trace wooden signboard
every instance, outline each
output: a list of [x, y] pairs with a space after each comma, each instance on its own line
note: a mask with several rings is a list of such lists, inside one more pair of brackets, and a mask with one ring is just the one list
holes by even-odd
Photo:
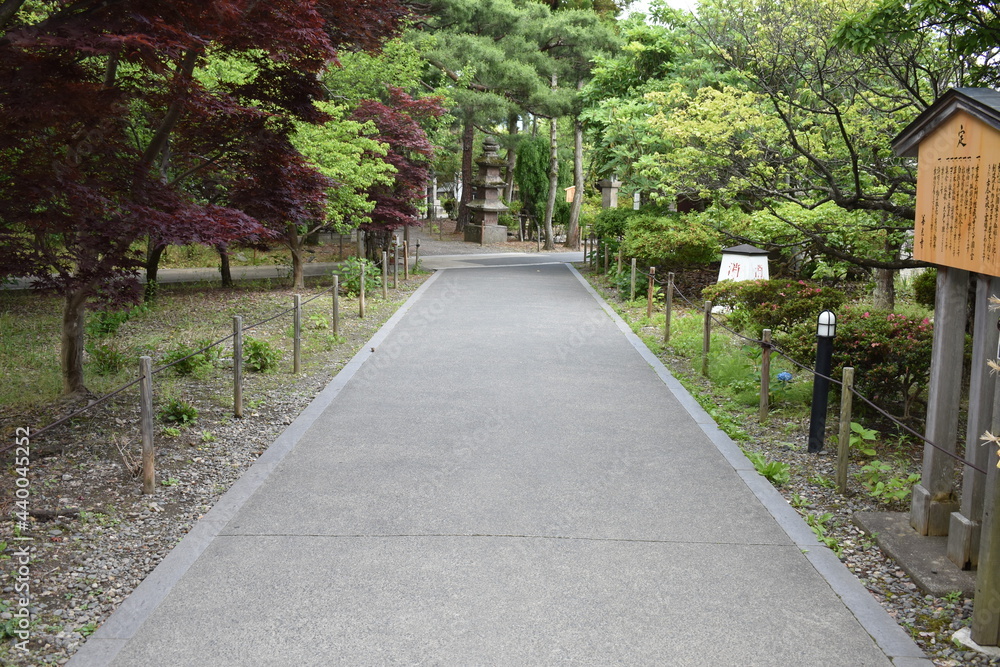
[[935, 264], [962, 269], [986, 275], [1000, 276], [1000, 132], [964, 111], [956, 111], [920, 143], [918, 168], [914, 250], [914, 258]]

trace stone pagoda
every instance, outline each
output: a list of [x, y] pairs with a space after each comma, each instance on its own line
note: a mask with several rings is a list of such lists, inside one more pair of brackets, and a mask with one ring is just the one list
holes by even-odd
[[472, 181], [472, 200], [467, 203], [470, 213], [470, 221], [465, 228], [465, 241], [483, 244], [502, 243], [507, 242], [507, 228], [498, 224], [499, 215], [510, 209], [501, 202], [500, 192], [505, 184], [501, 176], [501, 170], [507, 163], [497, 155], [499, 146], [494, 138], [488, 136], [483, 145], [483, 154], [477, 161], [479, 168], [479, 176]]

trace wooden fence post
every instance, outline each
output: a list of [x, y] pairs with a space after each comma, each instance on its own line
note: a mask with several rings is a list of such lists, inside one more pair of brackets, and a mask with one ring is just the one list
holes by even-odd
[[339, 336], [339, 276], [335, 275], [333, 276], [332, 299], [332, 328], [334, 336]]
[[363, 261], [360, 265], [359, 303], [359, 318], [363, 319], [365, 315], [365, 265]]
[[763, 329], [762, 339], [761, 380], [759, 412], [759, 422], [763, 423], [767, 421], [769, 410], [769, 393], [771, 346], [771, 341], [772, 333], [770, 329]]
[[852, 390], [854, 382], [854, 368], [846, 366], [843, 370], [843, 379], [840, 415], [838, 453], [836, 476], [837, 491], [842, 495], [847, 495], [847, 478], [852, 416]]
[[709, 356], [711, 340], [711, 327], [712, 301], [706, 301], [704, 307], [704, 324], [703, 347], [702, 374], [705, 378], [709, 376]]
[[655, 273], [655, 267], [650, 267], [649, 270], [647, 297], [647, 319], [651, 318], [653, 307], [653, 300]]
[[293, 374], [298, 374], [301, 370], [301, 296], [297, 294], [293, 296], [294, 302], [293, 325]]
[[674, 272], [668, 272], [667, 283], [665, 297], [665, 318], [664, 341], [665, 343], [669, 342], [671, 331], [672, 305], [674, 288], [673, 284], [674, 278]]
[[387, 251], [383, 251], [382, 256], [382, 291], [383, 299], [388, 299], [388, 255]]
[[409, 279], [408, 251], [409, 247], [407, 241], [404, 241], [403, 246], [403, 257], [404, 277], [404, 281], [408, 281]]
[[233, 316], [233, 346], [234, 400], [234, 416], [238, 418], [243, 418], [243, 328], [241, 316]]
[[635, 300], [636, 282], [636, 259], [632, 257], [631, 262], [630, 287], [630, 297], [629, 301], [631, 302]]
[[139, 361], [140, 385], [140, 425], [142, 448], [142, 494], [155, 494], [155, 458], [153, 424], [152, 359], [148, 356], [142, 356]]
[[398, 275], [399, 253], [399, 245], [397, 244], [393, 246], [393, 289], [398, 289]]

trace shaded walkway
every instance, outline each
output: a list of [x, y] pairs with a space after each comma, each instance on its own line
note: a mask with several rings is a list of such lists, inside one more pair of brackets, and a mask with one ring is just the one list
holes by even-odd
[[930, 665], [919, 650], [829, 550], [816, 543], [809, 529], [626, 327], [601, 303], [572, 268], [561, 264], [497, 266], [495, 258], [465, 258], [465, 266], [488, 263], [484, 268], [445, 269], [427, 282], [75, 656], [70, 665], [588, 664], [669, 665]]

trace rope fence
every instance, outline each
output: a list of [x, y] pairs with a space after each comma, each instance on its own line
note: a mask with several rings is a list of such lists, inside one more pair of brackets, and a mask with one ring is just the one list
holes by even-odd
[[[333, 285], [303, 301], [300, 295], [293, 295], [294, 305], [260, 321], [243, 326], [241, 316], [234, 316], [233, 332], [169, 363], [153, 368], [150, 357], [144, 356], [139, 358], [139, 373], [133, 380], [91, 401], [85, 406], [37, 430], [30, 430], [32, 439], [36, 439], [85, 414], [137, 385], [140, 387], [140, 426], [142, 445], [142, 464], [143, 494], [154, 493], [155, 471], [153, 443], [152, 380], [155, 375], [206, 352], [233, 339], [234, 416], [243, 417], [243, 354], [243, 333], [277, 320], [290, 314], [294, 314], [293, 345], [294, 352], [293, 373], [300, 372], [301, 318], [302, 307], [320, 298], [332, 293], [332, 329], [334, 337], [340, 334], [340, 277], [334, 274]], [[362, 264], [360, 276], [359, 319], [365, 318], [364, 268]], [[0, 454], [7, 452], [16, 445], [16, 441], [0, 448]]]
[[[706, 303], [710, 306], [705, 309], [705, 345], [709, 342], [708, 328], [713, 326], [723, 330], [747, 344], [757, 346], [776, 354], [805, 373], [825, 380], [841, 387], [845, 384], [842, 380], [819, 373], [816, 369], [800, 362], [792, 357], [772, 342], [750, 337], [729, 327], [726, 323], [711, 312], [710, 302]], [[985, 475], [988, 471], [952, 451], [938, 445], [862, 394], [851, 384], [848, 388], [850, 393], [883, 417], [923, 443], [938, 451], [962, 465]], [[674, 281], [672, 272], [666, 279], [657, 278], [654, 270], [650, 270], [648, 277], [650, 285], [660, 285], [666, 287], [667, 307], [672, 308], [671, 300], [675, 294], [694, 311], [701, 311], [703, 306], [692, 301], [679, 289]], [[703, 371], [707, 375], [707, 353], [703, 354]], [[666, 331], [669, 332], [670, 321], [671, 317], [669, 312], [666, 316]], [[652, 299], [651, 289], [647, 298]], [[647, 312], [651, 312], [651, 308], [647, 305]], [[634, 286], [634, 277], [630, 282]], [[670, 337], [668, 332], [665, 337]]]

